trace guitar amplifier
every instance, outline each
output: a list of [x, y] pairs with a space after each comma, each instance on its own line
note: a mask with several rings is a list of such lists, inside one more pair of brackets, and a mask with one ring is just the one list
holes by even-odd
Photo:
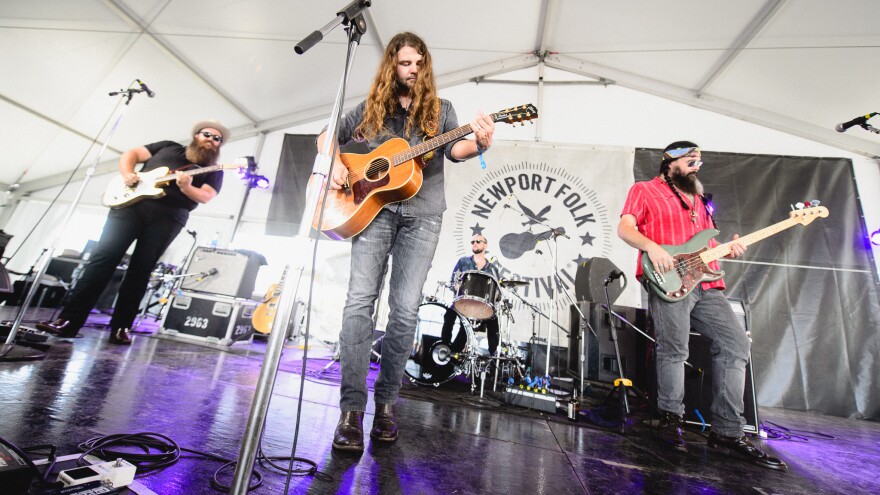
[[251, 321], [257, 301], [183, 291], [173, 297], [169, 308], [160, 324], [159, 333], [186, 339], [225, 345], [231, 345], [237, 343], [250, 343], [253, 339], [254, 329]]
[[185, 290], [248, 299], [252, 297], [254, 286], [258, 271], [261, 265], [260, 261], [251, 256], [230, 250], [202, 247], [198, 247], [184, 271], [189, 274], [202, 274], [185, 277], [180, 287]]

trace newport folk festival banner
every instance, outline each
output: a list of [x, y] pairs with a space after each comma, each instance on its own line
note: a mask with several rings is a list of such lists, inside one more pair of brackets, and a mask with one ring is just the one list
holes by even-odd
[[[578, 265], [594, 257], [606, 257], [626, 274], [630, 282], [616, 304], [640, 307], [640, 289], [633, 279], [637, 252], [617, 238], [616, 231], [620, 212], [633, 179], [634, 150], [630, 148], [529, 143], [497, 142], [484, 156], [488, 168], [482, 169], [478, 158], [462, 163], [446, 163], [446, 196], [448, 208], [444, 215], [442, 234], [423, 293], [449, 304], [455, 294], [440, 285], [448, 282], [457, 259], [471, 254], [470, 239], [473, 234], [483, 234], [488, 240], [488, 257], [500, 266], [502, 279], [525, 280], [529, 285], [517, 287], [515, 295], [502, 289], [502, 296], [513, 303], [513, 322], [510, 327], [512, 340], [524, 342], [534, 335], [546, 339], [549, 329], [552, 345], [567, 346], [567, 336], [559, 327], [569, 330], [569, 300], [562, 292], [554, 294], [554, 266], [563, 285], [574, 297], [574, 282]], [[543, 315], [538, 315], [518, 299], [517, 295], [538, 308]], [[550, 238], [552, 229], [564, 229], [566, 237]], [[501, 318], [502, 337], [506, 337], [507, 319]], [[551, 328], [550, 317], [555, 323]]]

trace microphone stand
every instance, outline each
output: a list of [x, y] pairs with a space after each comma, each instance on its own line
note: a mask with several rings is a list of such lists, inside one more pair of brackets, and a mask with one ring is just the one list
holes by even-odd
[[[248, 417], [230, 491], [233, 495], [247, 495], [256, 455], [259, 449], [272, 392], [291, 318], [294, 313], [301, 280], [305, 267], [306, 254], [317, 242], [320, 232], [316, 232], [314, 240], [310, 237], [312, 225], [321, 191], [328, 189], [327, 178], [332, 171], [334, 151], [337, 145], [337, 131], [349, 75], [360, 40], [367, 27], [363, 13], [371, 4], [371, 0], [354, 0], [319, 31], [314, 32], [294, 47], [296, 52], [302, 54], [340, 24], [345, 24], [348, 37], [348, 53], [343, 73], [325, 133], [322, 150], [316, 155], [307, 191], [305, 204], [300, 221], [300, 230], [295, 238], [294, 256], [303, 262], [291, 269], [289, 264], [284, 267], [289, 276], [285, 276], [282, 284], [276, 313]], [[307, 314], [304, 336], [303, 366], [306, 362], [310, 329], [310, 315]], [[295, 452], [299, 428], [296, 424], [294, 431], [293, 452]], [[300, 391], [304, 389], [305, 373], [301, 373]], [[291, 466], [295, 460], [291, 453]], [[315, 293], [311, 289], [309, 298]], [[298, 407], [303, 407], [300, 400]]]
[[[64, 217], [60, 223], [61, 227], [51, 245], [41, 253], [35, 266], [37, 267], [34, 276], [34, 281], [30, 286], [24, 298], [4, 344], [0, 350], [0, 362], [23, 359], [12, 352], [15, 346], [15, 339], [25, 314], [39, 287], [40, 282], [45, 274], [53, 254], [60, 244], [61, 240], [91, 178], [94, 174], [108, 145], [129, 108], [129, 104], [134, 94], [142, 92], [142, 90], [129, 89], [111, 93], [110, 96], [122, 95], [124, 102], [120, 100], [111, 112], [111, 116], [117, 109], [120, 103], [124, 103], [123, 109], [110, 130], [94, 162], [86, 171], [83, 180]], [[40, 359], [46, 356], [43, 352], [41, 356], [30, 357], [26, 359]]]

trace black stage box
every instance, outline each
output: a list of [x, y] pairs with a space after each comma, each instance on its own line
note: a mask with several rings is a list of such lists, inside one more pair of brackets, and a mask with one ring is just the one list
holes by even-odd
[[239, 342], [250, 343], [253, 339], [254, 331], [251, 320], [257, 302], [235, 298], [182, 291], [179, 295], [173, 296], [170, 307], [160, 325], [159, 333], [200, 341], [229, 345]]
[[[585, 380], [613, 383], [620, 375], [618, 362], [611, 336], [611, 324], [613, 320], [617, 336], [624, 377], [630, 379], [636, 387], [644, 390], [648, 382], [646, 365], [649, 340], [612, 315], [603, 307], [604, 303], [584, 301], [577, 303], [597, 335], [590, 332], [589, 328], [585, 329], [586, 338], [584, 352], [585, 357], [584, 368]], [[580, 373], [580, 314], [574, 306], [570, 306], [570, 328], [568, 353], [569, 375], [578, 378]], [[612, 305], [612, 309], [644, 332], [647, 321], [645, 309]]]

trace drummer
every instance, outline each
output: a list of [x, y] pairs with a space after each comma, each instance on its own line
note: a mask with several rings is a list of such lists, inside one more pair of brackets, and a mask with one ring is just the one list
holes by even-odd
[[[458, 293], [458, 285], [460, 274], [464, 272], [477, 270], [489, 274], [497, 281], [499, 276], [499, 268], [495, 259], [487, 259], [488, 240], [481, 234], [472, 235], [470, 243], [473, 255], [461, 257], [455, 265], [451, 278], [455, 293]], [[465, 349], [467, 337], [466, 332], [458, 331], [454, 341], [452, 341], [452, 331], [457, 315], [454, 311], [447, 311], [444, 318], [444, 323], [441, 334], [441, 340], [452, 343], [451, 348], [454, 352], [460, 352]], [[499, 341], [499, 326], [496, 312], [491, 318], [480, 321], [473, 331], [486, 331], [488, 340], [490, 355], [495, 355]]]

